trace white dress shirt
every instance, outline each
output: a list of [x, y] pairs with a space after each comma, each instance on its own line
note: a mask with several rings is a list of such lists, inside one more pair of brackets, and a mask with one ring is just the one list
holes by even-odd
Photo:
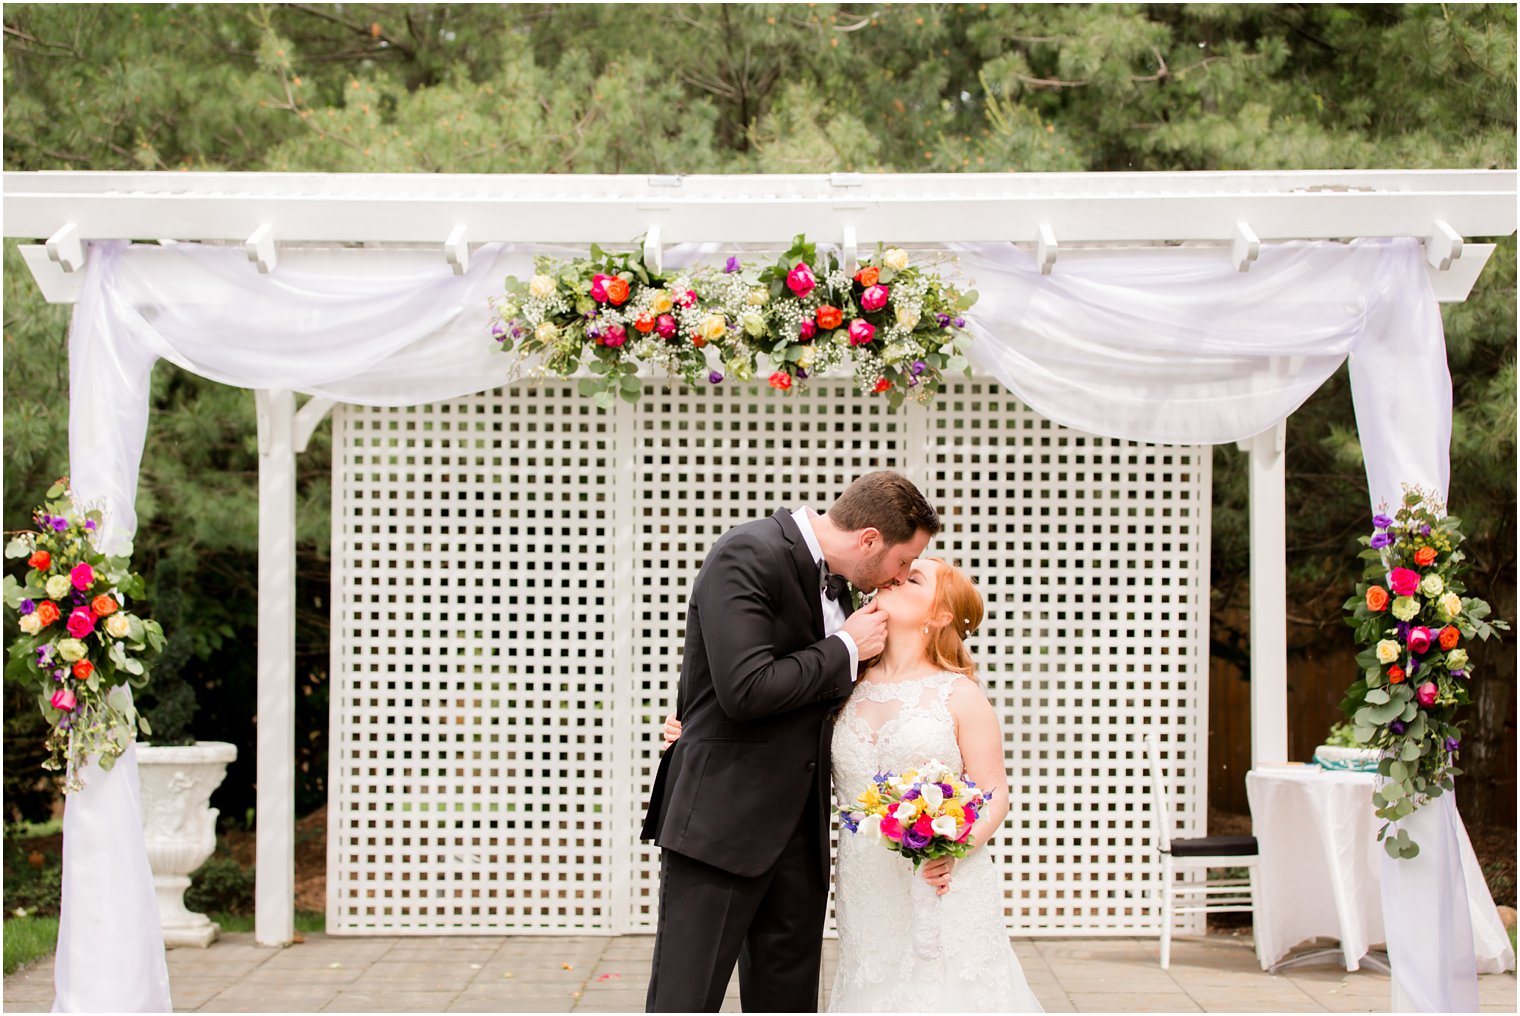
[[[821, 589], [817, 594], [822, 604], [825, 631], [826, 637], [837, 637], [846, 645], [850, 660], [850, 671], [852, 682], [856, 679], [858, 673], [859, 653], [857, 645], [849, 634], [841, 630], [846, 618], [844, 607], [839, 601], [828, 598]], [[811, 509], [803, 506], [792, 513], [816, 565], [823, 562], [822, 550], [813, 529]]]

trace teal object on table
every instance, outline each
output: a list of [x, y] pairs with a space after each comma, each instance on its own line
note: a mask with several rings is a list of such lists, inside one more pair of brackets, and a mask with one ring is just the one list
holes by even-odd
[[1378, 759], [1364, 760], [1358, 759], [1344, 760], [1326, 760], [1317, 753], [1313, 756], [1312, 762], [1324, 769], [1329, 770], [1367, 772], [1375, 772], [1378, 767]]

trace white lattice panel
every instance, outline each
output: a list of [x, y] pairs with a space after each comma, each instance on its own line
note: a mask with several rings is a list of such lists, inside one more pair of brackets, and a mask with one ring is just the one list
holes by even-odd
[[943, 511], [948, 529], [929, 551], [967, 566], [988, 599], [989, 619], [974, 643], [988, 691], [1004, 720], [1015, 809], [995, 850], [1005, 874], [1010, 929], [1027, 934], [1130, 934], [1156, 930], [1143, 899], [1155, 875], [1146, 776], [1127, 738], [1139, 723], [1161, 734], [1170, 754], [1180, 836], [1203, 831], [1209, 474], [1208, 450], [1143, 447], [1081, 436], [1040, 419], [992, 383], [953, 384], [932, 410], [886, 411], [882, 402], [831, 380], [803, 399], [736, 385], [693, 392], [650, 382], [639, 405], [600, 415], [567, 385], [519, 386], [427, 408], [342, 410], [335, 419], [333, 724], [328, 929], [339, 933], [639, 932], [653, 930], [659, 853], [636, 839], [656, 763], [659, 722], [675, 698], [688, 589], [708, 545], [731, 525], [801, 503], [824, 508], [855, 475], [883, 467], [908, 472]]

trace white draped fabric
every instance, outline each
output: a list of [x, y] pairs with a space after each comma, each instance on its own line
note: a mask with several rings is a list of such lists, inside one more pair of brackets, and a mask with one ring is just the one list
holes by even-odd
[[[1092, 434], [1153, 443], [1221, 443], [1251, 437], [1289, 416], [1348, 356], [1372, 500], [1395, 502], [1405, 481], [1446, 492], [1452, 400], [1440, 317], [1417, 241], [1397, 240], [1267, 245], [1248, 273], [1239, 273], [1221, 250], [1063, 259], [1053, 275], [1041, 275], [1028, 255], [1004, 243], [956, 247], [962, 270], [982, 296], [970, 317], [972, 362], [1048, 418]], [[543, 247], [489, 245], [474, 252], [468, 273], [455, 277], [441, 258], [372, 251], [290, 256], [270, 275], [259, 275], [238, 249], [194, 245], [132, 246], [92, 243], [71, 333], [70, 457], [73, 487], [82, 500], [103, 502], [110, 539], [128, 538], [135, 528], [135, 491], [148, 420], [150, 368], [160, 357], [215, 381], [255, 389], [288, 389], [353, 403], [395, 405], [433, 402], [495, 387], [507, 380], [513, 359], [491, 348], [488, 301], [507, 274], [527, 275], [535, 253], [583, 254]], [[91, 907], [102, 922], [124, 920], [143, 899], [143, 887], [120, 882], [82, 903], [79, 880], [65, 873], [65, 906]], [[72, 811], [100, 809], [111, 785], [135, 796], [131, 767], [121, 767], [101, 781], [100, 794], [70, 801]], [[665, 252], [667, 266], [728, 255], [716, 246], [687, 245]], [[62, 942], [58, 969], [73, 970], [72, 943]], [[151, 999], [122, 996], [117, 1008], [152, 1007]]]

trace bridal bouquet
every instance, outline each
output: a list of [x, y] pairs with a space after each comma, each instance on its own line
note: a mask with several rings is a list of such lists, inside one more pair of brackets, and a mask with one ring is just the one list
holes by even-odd
[[1452, 789], [1462, 734], [1455, 721], [1458, 709], [1469, 701], [1473, 667], [1467, 648], [1473, 639], [1487, 640], [1509, 625], [1490, 617], [1490, 604], [1467, 593], [1459, 576], [1466, 570], [1461, 521], [1445, 512], [1433, 493], [1407, 487], [1402, 505], [1390, 516], [1381, 512], [1372, 519], [1373, 534], [1361, 538], [1367, 563], [1364, 579], [1344, 608], [1362, 649], [1356, 659], [1363, 676], [1349, 688], [1341, 707], [1351, 721], [1355, 742], [1381, 751], [1378, 773], [1384, 778], [1374, 796], [1377, 815], [1387, 821], [1378, 834], [1390, 856], [1411, 859], [1420, 851], [1405, 830], [1390, 830], [1428, 800]]
[[66, 479], [56, 482], [47, 493], [48, 503], [33, 513], [38, 530], [19, 533], [6, 546], [5, 557], [27, 559], [24, 585], [11, 574], [3, 578], [4, 605], [16, 613], [20, 636], [11, 644], [5, 677], [32, 689], [51, 729], [44, 744], [50, 755], [43, 768], [65, 771], [64, 792], [81, 790], [80, 769], [94, 755], [102, 770], [109, 770], [135, 738], [138, 729], [150, 733], [146, 719], [138, 715], [126, 685], [141, 687], [147, 682], [147, 667], [166, 642], [158, 624], [128, 609], [130, 599], [143, 596], [143, 579], [129, 571], [130, 546], [118, 556], [105, 556], [94, 544], [103, 517], [98, 510], [82, 512], [75, 504]]
[[972, 780], [935, 760], [900, 774], [878, 773], [870, 786], [857, 796], [855, 804], [838, 809], [842, 826], [850, 832], [876, 838], [883, 846], [905, 856], [914, 864], [915, 876], [911, 881], [914, 952], [922, 958], [931, 959], [941, 954], [938, 893], [915, 873], [922, 863], [945, 856], [964, 858], [973, 845], [969, 832], [988, 799]]

